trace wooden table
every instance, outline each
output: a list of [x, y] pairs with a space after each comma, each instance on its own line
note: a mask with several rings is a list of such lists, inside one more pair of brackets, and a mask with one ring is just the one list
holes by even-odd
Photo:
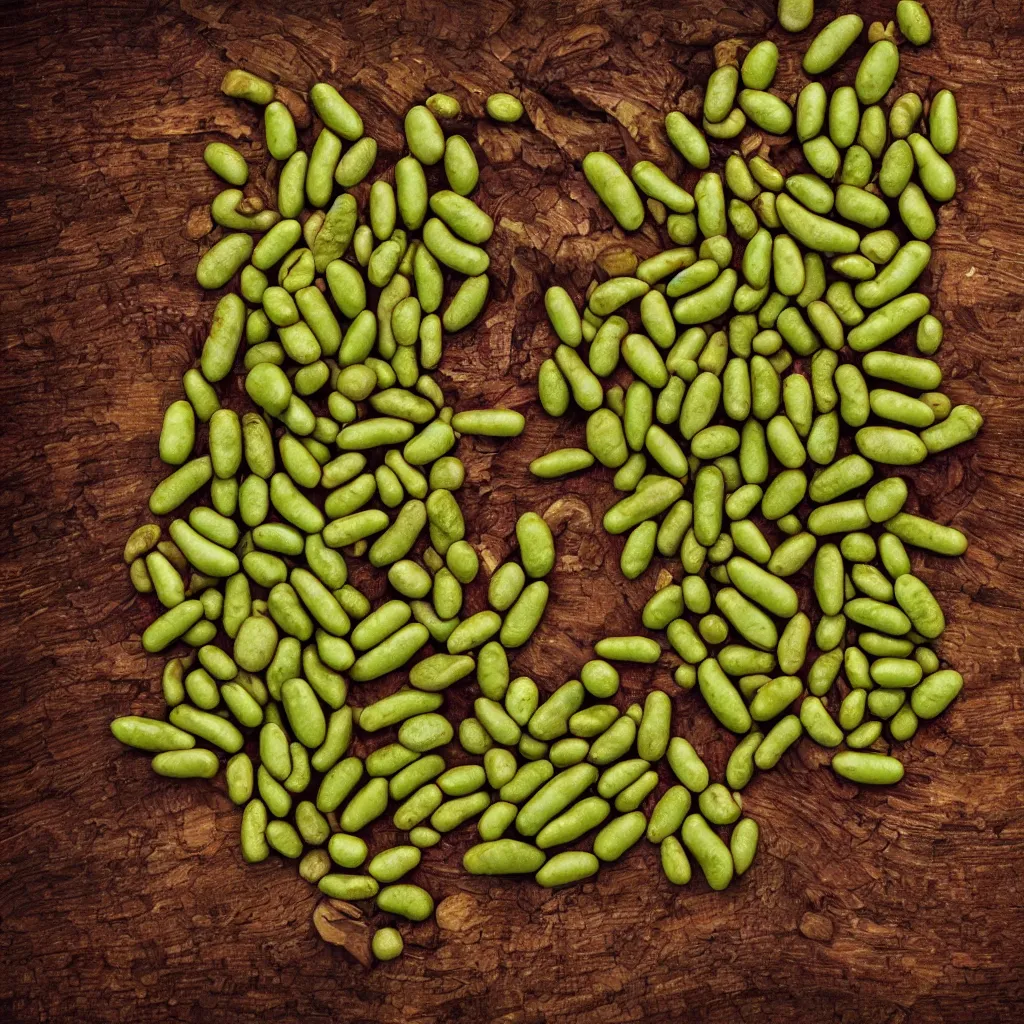
[[[504, 557], [517, 514], [545, 510], [561, 532], [552, 601], [543, 629], [514, 665], [548, 690], [573, 674], [600, 635], [633, 630], [655, 573], [626, 584], [617, 569], [620, 544], [598, 528], [612, 494], [607, 472], [556, 485], [532, 481], [524, 467], [536, 453], [583, 437], [579, 420], [566, 433], [535, 407], [535, 370], [552, 346], [539, 295], [553, 279], [583, 291], [594, 261], [625, 244], [584, 184], [578, 161], [592, 147], [681, 169], [663, 137], [664, 112], [694, 108], [717, 41], [783, 39], [770, 2], [572, 3], [417, 2], [91, 5], [67, 0], [11, 8], [3, 68], [3, 370], [2, 579], [0, 1013], [6, 1021], [325, 1020], [399, 1022], [508, 1021], [1019, 1021], [1024, 1011], [1021, 911], [1024, 904], [1024, 702], [1021, 695], [1024, 471], [1021, 277], [1024, 264], [1024, 26], [1018, 3], [931, 1], [936, 44], [902, 53], [907, 85], [926, 93], [952, 85], [959, 101], [963, 141], [953, 160], [963, 191], [942, 213], [929, 289], [948, 330], [940, 358], [954, 400], [975, 402], [987, 420], [979, 440], [912, 473], [916, 507], [970, 535], [965, 559], [918, 558], [919, 571], [941, 598], [949, 623], [940, 651], [967, 677], [963, 697], [905, 747], [906, 780], [878, 793], [839, 783], [808, 741], [743, 793], [763, 832], [756, 866], [724, 894], [668, 885], [646, 843], [586, 885], [550, 894], [529, 883], [467, 878], [459, 863], [472, 829], [448, 837], [416, 873], [440, 903], [436, 921], [406, 928], [406, 955], [370, 970], [320, 940], [310, 919], [318, 895], [278, 858], [248, 869], [237, 851], [238, 816], [221, 785], [168, 783], [111, 738], [106, 723], [120, 713], [159, 713], [159, 658], [144, 657], [137, 639], [153, 608], [130, 589], [120, 551], [160, 473], [155, 444], [162, 412], [198, 353], [214, 301], [193, 284], [214, 184], [200, 157], [207, 141], [232, 140], [265, 167], [258, 114], [217, 92], [224, 70], [238, 63], [301, 92], [321, 77], [344, 89], [391, 160], [401, 147], [400, 116], [434, 89], [453, 89], [471, 115], [458, 124], [485, 156], [481, 200], [499, 224], [492, 246], [494, 297], [484, 322], [450, 342], [439, 379], [459, 406], [502, 401], [531, 414], [527, 435], [511, 443], [462, 443], [472, 485], [464, 498], [471, 538], [490, 560]], [[627, 672], [623, 695], [639, 700], [652, 683], [675, 692], [675, 728], [692, 738], [719, 774], [732, 742], [710, 726], [700, 698], [677, 691], [665, 669]], [[479, 118], [487, 93], [508, 87], [523, 96], [532, 126], [504, 129]], [[785, 44], [779, 86], [795, 90], [802, 40]], [[866, 21], [892, 15], [893, 3], [860, 5]], [[650, 228], [631, 242], [646, 256], [658, 245]], [[471, 696], [468, 686], [450, 698], [461, 713]]]

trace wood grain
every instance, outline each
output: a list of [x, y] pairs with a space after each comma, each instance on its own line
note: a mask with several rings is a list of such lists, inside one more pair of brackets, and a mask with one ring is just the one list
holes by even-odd
[[[951, 397], [975, 402], [987, 420], [982, 436], [965, 450], [934, 459], [913, 475], [916, 507], [967, 532], [972, 546], [964, 560], [918, 559], [950, 622], [940, 650], [968, 679], [963, 697], [905, 748], [907, 778], [878, 794], [838, 782], [807, 741], [743, 794], [763, 833], [756, 867], [724, 894], [667, 885], [646, 845], [587, 885], [552, 895], [530, 884], [467, 878], [459, 864], [470, 830], [448, 837], [416, 873], [439, 902], [437, 921], [406, 928], [406, 955], [369, 970], [319, 939], [311, 918], [318, 895], [278, 859], [247, 869], [237, 852], [237, 814], [219, 785], [168, 783], [108, 735], [112, 716], [159, 709], [159, 659], [144, 657], [137, 638], [153, 610], [131, 591], [119, 553], [160, 472], [155, 443], [161, 415], [199, 351], [213, 302], [193, 285], [213, 182], [200, 157], [207, 141], [232, 140], [265, 167], [259, 116], [217, 92], [223, 70], [237, 62], [301, 93], [320, 77], [335, 82], [358, 107], [389, 161], [398, 154], [403, 110], [437, 88], [456, 92], [468, 114], [459, 124], [483, 156], [482, 203], [495, 218], [493, 301], [483, 322], [448, 345], [440, 378], [458, 405], [498, 401], [535, 413], [535, 370], [552, 346], [539, 295], [552, 279], [582, 292], [596, 258], [625, 244], [584, 184], [578, 160], [598, 145], [632, 161], [645, 155], [679, 171], [660, 123], [668, 109], [693, 109], [716, 42], [770, 36], [785, 46], [779, 85], [796, 91], [799, 52], [773, 25], [774, 3], [709, 0], [505, 3], [420, 0], [331, 6], [308, 2], [87, 4], [68, 0], [6, 6], [2, 96], [3, 319], [0, 640], [6, 663], [0, 697], [0, 1013], [6, 1021], [328, 1020], [393, 1022], [854, 1021], [865, 1022], [1020, 1021], [1024, 1008], [1020, 915], [1024, 900], [1024, 701], [1021, 696], [1024, 473], [1021, 268], [1024, 263], [1024, 15], [1010, 0], [932, 0], [935, 45], [903, 52], [903, 82], [924, 92], [955, 87], [961, 113], [960, 196], [943, 209], [929, 289], [948, 329], [940, 356]], [[654, 574], [627, 584], [617, 570], [620, 543], [597, 528], [612, 491], [606, 474], [557, 485], [531, 480], [524, 467], [535, 454], [583, 435], [536, 414], [520, 441], [462, 443], [473, 486], [464, 498], [473, 541], [494, 561], [505, 555], [516, 515], [558, 503], [559, 559], [547, 621], [515, 666], [551, 689], [575, 671], [598, 636], [633, 628]], [[720, 773], [732, 742], [711, 727], [698, 696], [676, 693], [676, 722]], [[487, 93], [501, 88], [522, 95], [532, 124], [506, 129], [479, 119]], [[672, 683], [663, 668], [626, 673], [626, 697]], [[892, 17], [892, 3], [858, 4], [866, 20]], [[650, 226], [629, 243], [646, 255], [659, 244]]]

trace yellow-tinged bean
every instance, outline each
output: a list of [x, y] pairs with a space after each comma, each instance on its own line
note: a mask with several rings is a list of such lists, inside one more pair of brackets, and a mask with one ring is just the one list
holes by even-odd
[[451, 118], [459, 117], [462, 112], [461, 104], [456, 97], [443, 93], [434, 93], [426, 99], [425, 104], [436, 117]]
[[523, 104], [518, 98], [508, 93], [498, 92], [489, 95], [485, 103], [486, 112], [492, 119], [501, 123], [511, 124], [519, 120], [524, 112]]
[[909, 42], [916, 46], [926, 45], [931, 39], [932, 31], [930, 18], [924, 6], [916, 0], [901, 0], [897, 5], [896, 12], [900, 31]]
[[387, 962], [395, 959], [403, 953], [404, 943], [401, 934], [397, 929], [390, 927], [384, 927], [374, 932], [371, 942], [371, 948], [375, 959], [381, 962]]
[[271, 83], [251, 73], [238, 68], [232, 68], [225, 74], [220, 87], [224, 94], [231, 97], [245, 99], [258, 105], [266, 105], [274, 98], [274, 88]]
[[154, 548], [160, 540], [161, 532], [160, 527], [155, 524], [146, 524], [135, 529], [131, 534], [124, 548], [123, 557], [126, 564], [131, 564]]

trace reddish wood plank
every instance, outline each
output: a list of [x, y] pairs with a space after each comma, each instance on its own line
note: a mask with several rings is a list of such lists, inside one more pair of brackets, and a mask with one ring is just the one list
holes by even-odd
[[[159, 472], [155, 444], [161, 413], [199, 349], [213, 302], [192, 283], [203, 207], [216, 189], [200, 158], [208, 140], [232, 140], [264, 166], [259, 117], [216, 91], [225, 67], [237, 62], [302, 92], [321, 75], [344, 88], [391, 159], [401, 145], [400, 114], [435, 88], [453, 89], [471, 115], [459, 123], [486, 155], [481, 201], [495, 217], [493, 301], [484, 324], [449, 344], [440, 377], [459, 403], [503, 401], [534, 413], [534, 372], [552, 345], [538, 293], [553, 277], [582, 292], [595, 257], [623, 244], [585, 185], [577, 163], [595, 145], [676, 165], [659, 125], [665, 111], [692, 103], [711, 65], [710, 45], [732, 37], [781, 39], [769, 0], [654, 3], [375, 2], [361, 6], [267, 1], [256, 4], [42, 2], [9, 10], [2, 76], [3, 317], [0, 638], [6, 658], [0, 720], [0, 1010], [7, 1021], [317, 1020], [431, 1022], [846, 1020], [873, 1022], [1020, 1019], [1024, 1002], [1019, 924], [1024, 895], [1024, 703], [1021, 698], [1024, 473], [1021, 270], [1024, 240], [1024, 18], [1015, 2], [934, 0], [935, 45], [902, 54], [907, 83], [923, 91], [956, 87], [963, 140], [953, 162], [965, 189], [943, 212], [930, 284], [948, 329], [940, 357], [954, 398], [975, 401], [988, 421], [978, 442], [913, 474], [919, 508], [968, 532], [973, 546], [964, 560], [920, 559], [950, 621], [941, 650], [968, 678], [963, 698], [908, 745], [906, 781], [881, 794], [839, 784], [808, 743], [743, 794], [764, 838], [754, 870], [724, 894], [667, 885], [647, 847], [581, 888], [551, 895], [532, 885], [467, 878], [459, 866], [466, 829], [426, 856], [417, 878], [441, 901], [436, 921], [406, 929], [406, 956], [369, 972], [319, 939], [311, 921], [316, 894], [280, 861], [245, 868], [236, 847], [237, 814], [220, 787], [167, 783], [108, 736], [111, 716], [157, 709], [159, 660], [143, 656], [137, 638], [151, 611], [131, 590], [119, 554]], [[624, 583], [616, 567], [621, 543], [598, 529], [612, 490], [605, 475], [551, 485], [530, 480], [524, 468], [561, 430], [538, 414], [519, 442], [463, 444], [473, 488], [465, 503], [473, 540], [499, 560], [517, 514], [560, 502], [559, 562], [547, 621], [516, 667], [551, 687], [577, 669], [594, 639], [635, 620], [652, 582]], [[679, 696], [676, 719], [720, 771], [731, 744], [711, 729], [698, 697]], [[478, 119], [487, 93], [506, 87], [522, 94], [534, 128], [502, 129]], [[796, 89], [799, 46], [785, 48], [779, 83]], [[629, 672], [625, 692], [639, 697], [663, 672]], [[859, 5], [866, 20], [892, 17], [892, 2]], [[649, 228], [634, 244], [646, 254], [658, 244]]]

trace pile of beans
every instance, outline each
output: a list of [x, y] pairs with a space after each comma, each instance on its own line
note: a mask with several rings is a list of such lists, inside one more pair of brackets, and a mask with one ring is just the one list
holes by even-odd
[[[963, 533], [906, 511], [910, 491], [899, 470], [976, 436], [982, 417], [940, 393], [942, 325], [915, 284], [930, 261], [933, 206], [955, 196], [956, 99], [944, 89], [927, 102], [908, 92], [883, 109], [900, 67], [895, 25], [873, 24], [853, 82], [828, 94], [814, 77], [834, 68], [864, 32], [856, 14], [826, 24], [805, 49], [802, 67], [812, 79], [791, 105], [771, 91], [779, 55], [769, 40], [715, 69], [707, 84], [699, 125], [678, 110], [665, 117], [667, 135], [696, 177], [691, 192], [647, 160], [626, 171], [606, 152], [587, 155], [582, 172], [622, 230], [638, 231], [649, 216], [673, 246], [641, 261], [630, 252], [585, 291], [583, 314], [565, 287], [549, 287], [544, 302], [558, 345], [538, 373], [539, 400], [548, 416], [585, 414], [586, 447], [552, 450], [529, 467], [544, 480], [605, 466], [622, 497], [605, 511], [603, 529], [624, 539], [620, 569], [631, 580], [661, 565], [641, 622], [649, 633], [665, 632], [671, 654], [649, 634], [604, 637], [574, 678], [555, 688], [512, 673], [509, 662], [542, 621], [557, 553], [549, 524], [532, 511], [517, 520], [518, 553], [489, 574], [486, 609], [463, 616], [463, 595], [481, 569], [457, 499], [466, 471], [454, 452], [462, 434], [511, 439], [524, 431], [525, 418], [513, 409], [451, 409], [435, 377], [447, 335], [469, 328], [486, 306], [492, 218], [471, 199], [479, 173], [474, 148], [440, 124], [462, 114], [456, 98], [437, 93], [405, 115], [406, 155], [366, 187], [379, 155], [356, 110], [328, 83], [309, 92], [322, 127], [307, 155], [290, 109], [270, 83], [238, 68], [225, 75], [222, 92], [263, 108], [266, 145], [277, 172], [277, 211], [246, 192], [248, 162], [223, 142], [206, 147], [207, 166], [228, 185], [210, 204], [223, 235], [198, 261], [200, 286], [222, 290], [199, 363], [164, 416], [159, 455], [174, 470], [153, 489], [149, 511], [171, 523], [139, 526], [124, 549], [133, 584], [164, 609], [141, 636], [146, 652], [192, 648], [166, 662], [162, 683], [168, 718], [120, 717], [111, 727], [119, 741], [151, 753], [155, 772], [175, 778], [212, 778], [224, 767], [228, 796], [241, 808], [241, 855], [252, 864], [277, 852], [330, 899], [373, 900], [379, 911], [417, 922], [433, 914], [432, 895], [406, 878], [444, 834], [475, 818], [479, 841], [462, 860], [470, 874], [529, 874], [547, 888], [583, 881], [647, 836], [672, 883], [688, 883], [694, 858], [711, 888], [723, 889], [755, 859], [759, 827], [743, 813], [742, 789], [804, 735], [834, 753], [833, 771], [856, 784], [896, 783], [904, 770], [889, 748], [948, 707], [964, 683], [932, 648], [946, 621], [926, 583], [912, 572], [906, 545], [953, 556], [966, 550]], [[738, 738], [720, 782], [672, 725], [673, 697], [661, 688], [621, 711], [618, 665], [670, 660], [681, 689], [697, 688], [714, 718]], [[794, 140], [810, 170], [784, 174], [767, 157], [787, 152], [747, 133], [717, 173], [710, 163], [749, 127]], [[375, 606], [348, 579], [351, 560], [369, 561], [395, 593]], [[924, 7], [905, 0], [896, 9], [903, 39], [918, 46], [931, 38]], [[373, 853], [362, 836], [387, 812], [408, 842]], [[349, 702], [351, 686], [401, 672], [401, 686], [373, 703]], [[251, 409], [240, 416], [217, 393], [240, 361]], [[474, 687], [473, 715], [456, 724], [443, 714], [446, 688]], [[513, 124], [524, 114], [518, 98], [497, 93], [485, 105], [492, 120]], [[780, 25], [796, 32], [809, 27], [814, 4], [780, 2]], [[395, 735], [362, 758], [349, 753], [354, 730]], [[385, 926], [372, 939], [379, 960], [400, 955], [402, 934]], [[882, 348], [916, 323], [917, 356]], [[656, 766], [664, 759], [675, 783], [665, 787]], [[814, 583], [801, 611], [799, 577]]]

